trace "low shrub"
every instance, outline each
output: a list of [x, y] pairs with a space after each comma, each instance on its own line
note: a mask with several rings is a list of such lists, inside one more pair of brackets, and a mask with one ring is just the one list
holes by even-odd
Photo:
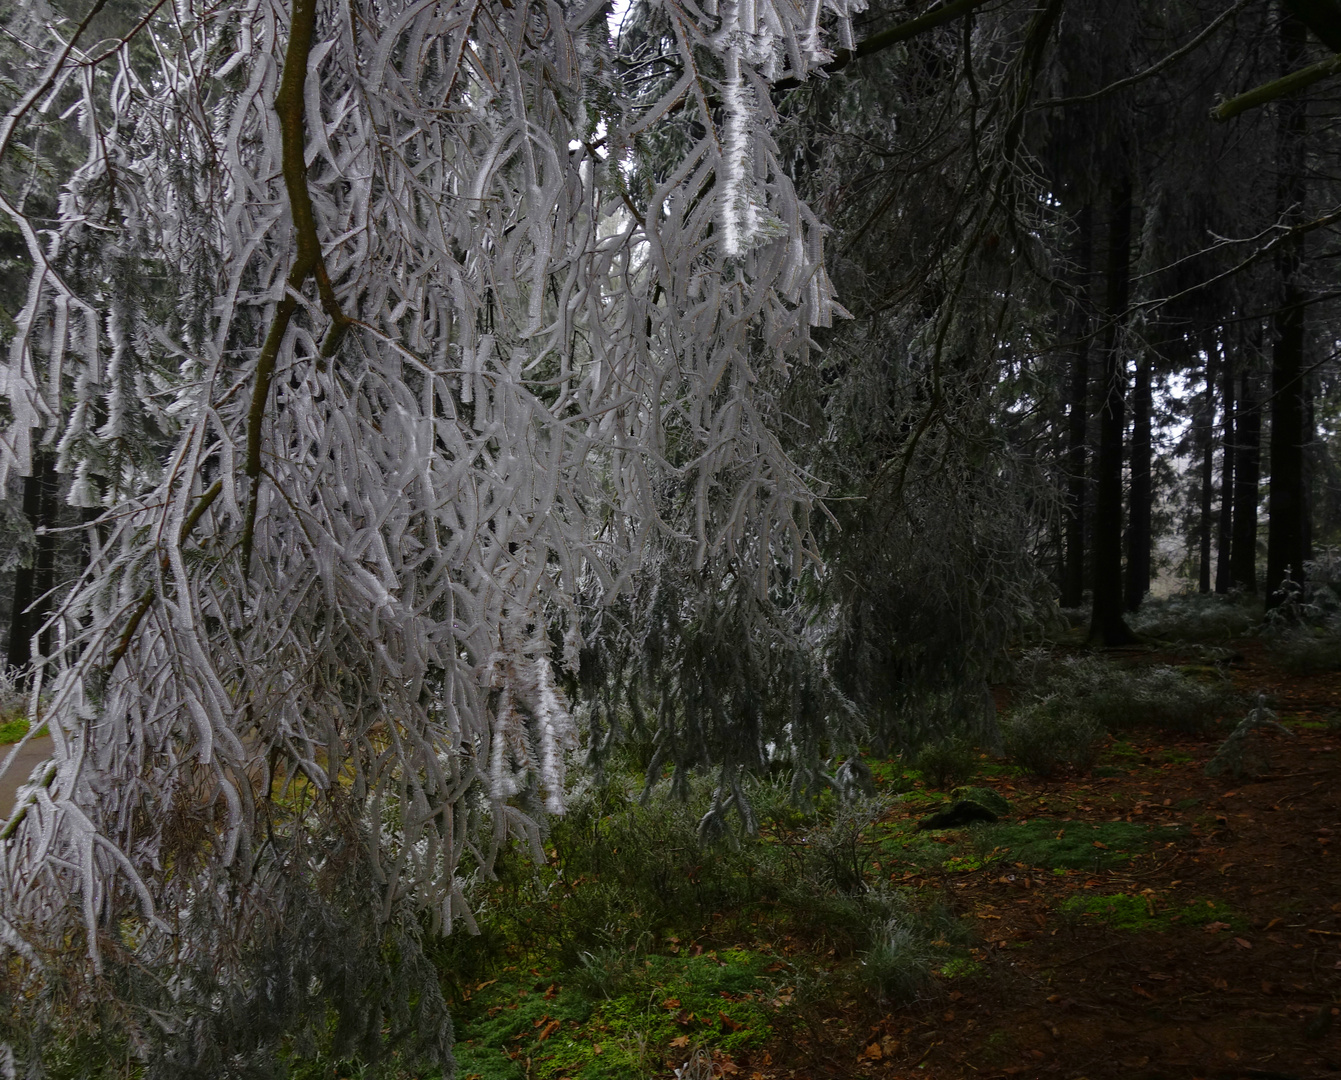
[[1184, 593], [1160, 599], [1149, 598], [1129, 619], [1130, 628], [1141, 636], [1179, 642], [1223, 642], [1251, 634], [1262, 618], [1262, 603], [1259, 597], [1242, 594], [1220, 595], [1214, 594]]
[[962, 738], [948, 738], [929, 743], [920, 748], [913, 760], [913, 765], [934, 788], [946, 789], [966, 783], [975, 774], [978, 760], [974, 747]]
[[885, 921], [877, 928], [871, 946], [861, 954], [863, 980], [874, 989], [882, 1002], [888, 1001], [894, 1004], [907, 1004], [921, 996], [931, 984], [935, 955], [923, 933], [896, 917]]
[[1341, 623], [1330, 619], [1322, 626], [1304, 625], [1276, 631], [1268, 634], [1269, 649], [1274, 663], [1281, 668], [1294, 674], [1305, 675], [1328, 673], [1341, 670]]
[[1056, 709], [1086, 714], [1109, 732], [1145, 727], [1177, 732], [1207, 731], [1218, 717], [1237, 708], [1240, 702], [1228, 680], [1204, 667], [1191, 675], [1164, 664], [1140, 668], [1122, 667], [1096, 657], [1071, 657], [1058, 660], [1030, 657], [1031, 677], [1026, 686], [1035, 703], [1054, 698]]
[[1105, 740], [1104, 729], [1088, 712], [1076, 708], [1075, 704], [1062, 697], [1055, 695], [1023, 706], [1002, 723], [1002, 733], [1008, 757], [1038, 776], [1048, 777], [1064, 766], [1086, 771], [1092, 767]]
[[1207, 776], [1228, 775], [1237, 780], [1247, 776], [1261, 776], [1270, 771], [1271, 761], [1261, 737], [1263, 731], [1275, 731], [1292, 738], [1295, 734], [1278, 722], [1275, 713], [1267, 707], [1265, 695], [1260, 695], [1256, 705], [1234, 729], [1203, 769]]

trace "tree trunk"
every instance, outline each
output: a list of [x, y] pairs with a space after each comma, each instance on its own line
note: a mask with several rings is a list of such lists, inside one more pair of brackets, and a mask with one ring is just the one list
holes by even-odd
[[1239, 398], [1236, 413], [1234, 455], [1233, 531], [1231, 557], [1232, 580], [1237, 587], [1251, 593], [1257, 592], [1256, 564], [1257, 552], [1257, 533], [1259, 506], [1261, 407], [1258, 372], [1246, 366], [1242, 373]]
[[1315, 410], [1314, 378], [1305, 372], [1302, 386], [1304, 417], [1302, 444], [1302, 519], [1301, 526], [1303, 531], [1302, 548], [1302, 558], [1305, 565], [1314, 558], [1313, 537], [1313, 516], [1316, 503], [1315, 484], [1317, 473], [1316, 417]]
[[1093, 542], [1093, 607], [1089, 638], [1109, 646], [1131, 643], [1135, 638], [1123, 619], [1122, 532], [1122, 471], [1126, 375], [1118, 324], [1126, 312], [1129, 292], [1132, 195], [1130, 178], [1124, 176], [1115, 184], [1111, 196], [1106, 274], [1106, 297], [1103, 360], [1102, 397]]
[[[1304, 443], [1305, 439], [1304, 362], [1304, 296], [1300, 280], [1301, 240], [1298, 236], [1279, 247], [1275, 263], [1282, 283], [1281, 307], [1274, 320], [1271, 387], [1272, 391], [1267, 576], [1265, 586], [1267, 607], [1275, 606], [1284, 597], [1279, 588], [1287, 576], [1297, 581], [1302, 578], [1305, 550]], [[1302, 221], [1305, 186], [1303, 173], [1306, 127], [1305, 98], [1287, 97], [1278, 102], [1277, 163], [1278, 172], [1277, 201], [1282, 224], [1294, 225]], [[1284, 11], [1280, 30], [1282, 69], [1290, 70], [1300, 65], [1305, 51], [1304, 25]]]
[[1149, 591], [1151, 582], [1152, 508], [1152, 354], [1147, 348], [1138, 363], [1133, 391], [1133, 423], [1130, 462], [1129, 520], [1127, 534], [1126, 609], [1135, 612]]
[[1087, 471], [1091, 324], [1090, 319], [1090, 281], [1093, 270], [1093, 209], [1087, 203], [1078, 214], [1079, 241], [1076, 261], [1078, 281], [1076, 313], [1070, 333], [1075, 343], [1071, 363], [1067, 409], [1067, 480], [1065, 510], [1065, 561], [1063, 569], [1061, 604], [1065, 607], [1079, 607], [1083, 602], [1085, 579], [1085, 508], [1087, 492]]
[[1234, 366], [1232, 354], [1227, 347], [1221, 354], [1221, 366], [1223, 419], [1221, 441], [1222, 462], [1220, 488], [1220, 508], [1217, 529], [1217, 543], [1215, 588], [1216, 594], [1227, 594], [1234, 585], [1232, 561], [1232, 517], [1234, 482], [1235, 404]]
[[1206, 595], [1211, 589], [1212, 525], [1213, 512], [1215, 385], [1216, 354], [1213, 343], [1209, 343], [1206, 352], [1204, 405], [1197, 423], [1197, 444], [1202, 454], [1199, 527], [1199, 592]]

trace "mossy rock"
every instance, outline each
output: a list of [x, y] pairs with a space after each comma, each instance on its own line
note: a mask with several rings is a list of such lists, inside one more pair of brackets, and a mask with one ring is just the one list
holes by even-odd
[[976, 803], [1000, 817], [1007, 815], [1010, 811], [1010, 802], [992, 788], [977, 786], [957, 787], [951, 794], [953, 799]]
[[976, 824], [990, 824], [998, 822], [998, 815], [992, 810], [973, 800], [961, 799], [952, 804], [948, 804], [938, 812], [920, 821], [917, 826], [917, 830], [935, 830], [961, 828]]

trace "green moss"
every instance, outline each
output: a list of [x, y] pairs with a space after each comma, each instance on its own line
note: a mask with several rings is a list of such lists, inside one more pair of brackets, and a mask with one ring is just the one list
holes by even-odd
[[1144, 851], [1152, 844], [1181, 838], [1184, 834], [1181, 827], [1157, 827], [1127, 822], [1106, 822], [1094, 824], [1080, 821], [1060, 821], [1053, 819], [1036, 819], [1022, 823], [1005, 823], [983, 826], [973, 831], [976, 844], [983, 851], [999, 850], [1011, 861], [1048, 869], [1095, 869], [1128, 859], [1132, 853]]
[[1180, 906], [1162, 907], [1153, 895], [1116, 893], [1109, 895], [1077, 895], [1059, 905], [1059, 911], [1081, 918], [1093, 918], [1117, 929], [1134, 932], [1143, 931], [1165, 932], [1177, 926], [1205, 928], [1217, 923], [1224, 924], [1220, 928], [1239, 933], [1247, 929], [1246, 921], [1221, 900], [1193, 899]]
[[940, 967], [939, 971], [942, 976], [952, 979], [970, 977], [981, 973], [982, 967], [979, 963], [967, 956], [960, 956], [952, 959]]
[[0, 724], [0, 745], [13, 743], [18, 741], [26, 735], [30, 726], [29, 720], [25, 717], [19, 716]]
[[975, 852], [952, 856], [942, 864], [943, 868], [950, 872], [968, 872], [975, 871], [993, 863], [1001, 861], [1007, 854], [1000, 848], [996, 848], [989, 852]]
[[1285, 715], [1280, 718], [1280, 723], [1287, 727], [1298, 730], [1322, 731], [1332, 729], [1334, 721], [1326, 719], [1311, 719], [1296, 715]]
[[729, 1055], [760, 1045], [771, 1033], [769, 1006], [773, 989], [763, 970], [770, 958], [738, 949], [692, 957], [651, 956], [636, 962], [625, 990], [609, 999], [594, 1001], [579, 991], [544, 980], [495, 984], [484, 997], [472, 1002], [474, 1016], [458, 1020], [456, 1053], [460, 1080], [518, 1080], [522, 1077], [569, 1077], [573, 1080], [618, 1080], [651, 1072], [663, 1062], [673, 1040], [687, 1036], [690, 1042], [703, 1041]]
[[967, 800], [984, 807], [999, 816], [1004, 816], [1010, 812], [1010, 804], [1008, 800], [993, 789], [979, 786], [956, 787], [951, 793], [951, 798], [955, 800]]

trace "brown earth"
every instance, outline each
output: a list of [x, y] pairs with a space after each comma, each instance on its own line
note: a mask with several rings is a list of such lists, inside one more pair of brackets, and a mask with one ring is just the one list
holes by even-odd
[[[0, 779], [0, 822], [6, 820], [10, 815], [18, 788], [29, 781], [32, 769], [52, 756], [52, 739], [45, 734], [31, 739], [18, 750], [13, 761]], [[0, 745], [0, 765], [4, 764], [10, 753], [15, 751], [15, 745]]]
[[[1133, 857], [1115, 870], [1060, 875], [999, 863], [971, 872], [893, 873], [894, 879], [943, 888], [981, 933], [980, 976], [945, 981], [934, 999], [892, 1011], [855, 998], [779, 1016], [779, 1039], [753, 1061], [719, 1062], [717, 1072], [750, 1080], [843, 1077], [899, 1078], [1038, 1077], [1140, 1080], [1196, 1078], [1276, 1080], [1341, 1076], [1341, 852], [1341, 729], [1341, 674], [1293, 678], [1274, 669], [1259, 644], [1247, 643], [1232, 666], [1232, 677], [1243, 693], [1268, 692], [1279, 715], [1291, 717], [1296, 736], [1268, 735], [1271, 772], [1257, 780], [1211, 779], [1202, 770], [1224, 735], [1176, 740], [1154, 732], [1126, 775], [1053, 781], [1014, 780], [995, 783], [1017, 808], [1063, 805], [1074, 822], [1126, 821], [1184, 825], [1191, 839]], [[1234, 921], [1133, 932], [1057, 910], [1067, 896], [1143, 895], [1151, 913], [1175, 911], [1212, 896], [1234, 913]], [[1146, 653], [1123, 659], [1166, 663], [1179, 657]]]

